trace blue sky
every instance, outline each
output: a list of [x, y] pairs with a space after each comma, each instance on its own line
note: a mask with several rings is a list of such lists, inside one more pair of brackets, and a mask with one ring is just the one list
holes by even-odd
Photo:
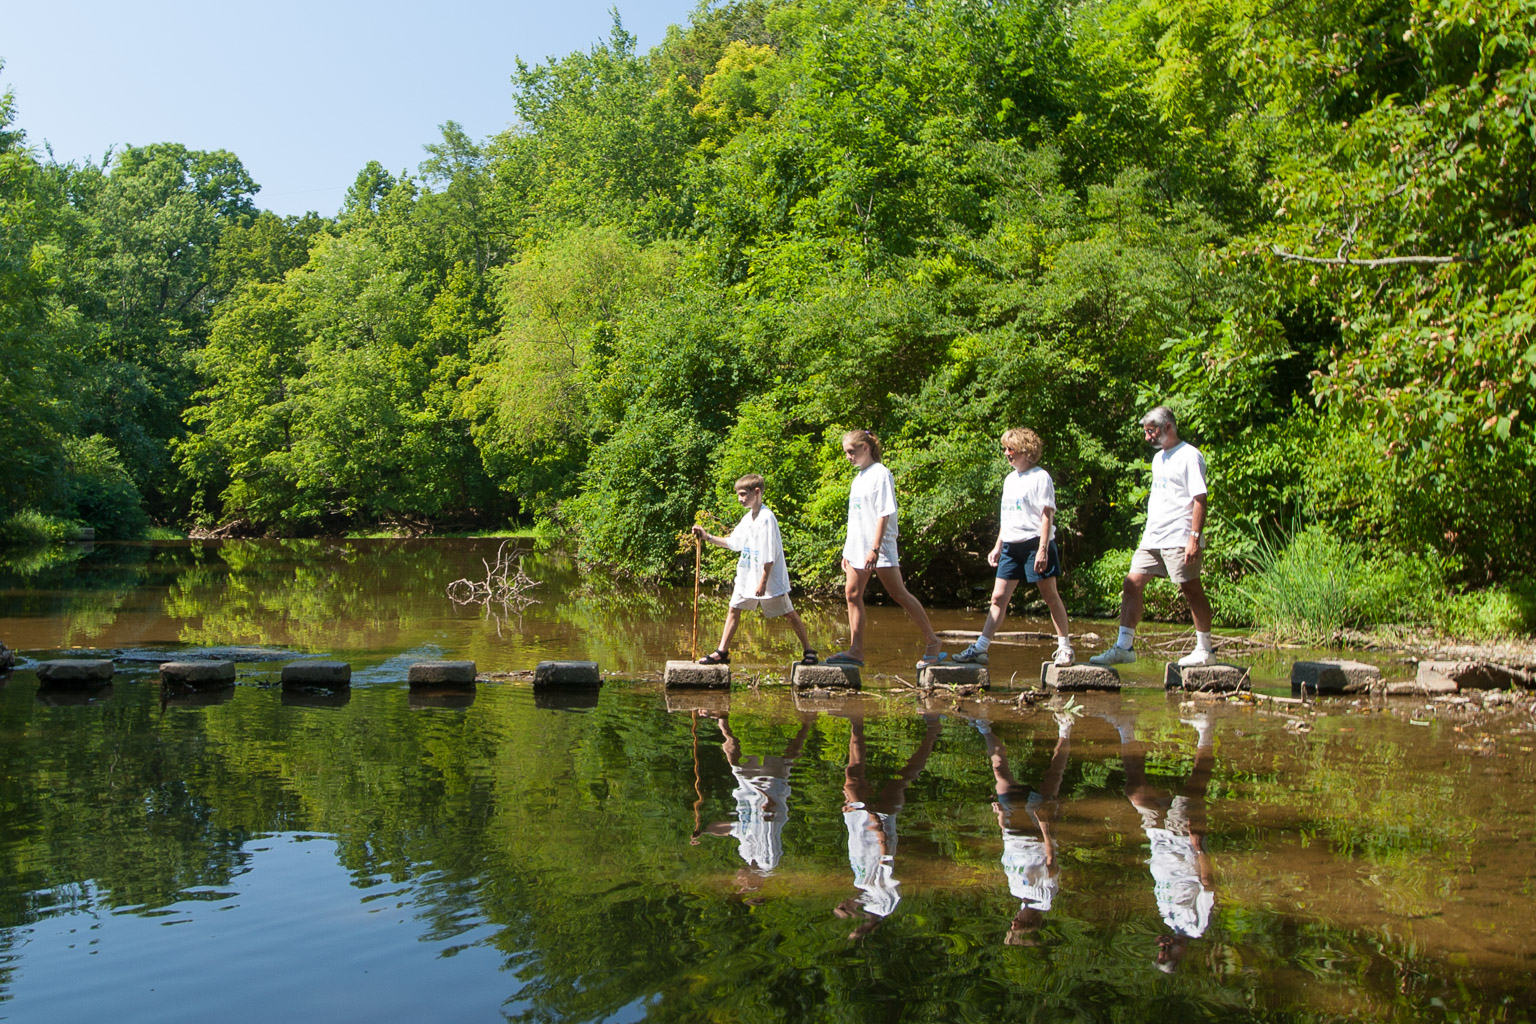
[[[348, 186], [368, 160], [377, 159], [391, 171], [414, 170], [445, 120], [459, 121], [471, 136], [482, 139], [505, 128], [514, 117], [510, 77], [519, 56], [529, 63], [587, 48], [610, 33], [612, 0], [441, 2], [430, 6], [389, 0], [270, 0], [262, 4], [160, 0], [54, 0], [9, 4], [0, 25], [0, 88], [15, 92], [17, 124], [39, 152], [46, 141], [59, 161], [99, 160], [108, 147], [176, 141], [194, 149], [230, 149], [262, 187], [256, 203], [281, 214], [337, 211]], [[696, 0], [617, 0], [618, 12], [643, 51], [662, 41], [668, 24], [685, 24]]]

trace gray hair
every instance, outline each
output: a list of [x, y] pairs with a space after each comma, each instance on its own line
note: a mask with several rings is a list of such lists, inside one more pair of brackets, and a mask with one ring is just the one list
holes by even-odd
[[1167, 406], [1159, 405], [1147, 412], [1140, 420], [1141, 426], [1153, 425], [1160, 429], [1167, 428], [1176, 428], [1176, 419], [1172, 411]]

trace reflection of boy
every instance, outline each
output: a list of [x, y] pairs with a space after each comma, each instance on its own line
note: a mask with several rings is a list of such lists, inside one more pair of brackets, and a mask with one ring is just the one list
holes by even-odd
[[1002, 865], [1012, 894], [1022, 902], [1005, 938], [1007, 945], [1033, 945], [1032, 933], [1037, 932], [1059, 889], [1057, 846], [1052, 826], [1056, 802], [1068, 758], [1073, 720], [1070, 714], [1058, 713], [1058, 739], [1038, 793], [1017, 782], [1011, 773], [1006, 748], [985, 723], [978, 720], [977, 727], [985, 737], [997, 789], [994, 807], [1002, 831], [1003, 847]]
[[1193, 770], [1178, 798], [1147, 783], [1145, 771], [1145, 747], [1134, 736], [1134, 720], [1115, 723], [1121, 737], [1127, 796], [1140, 815], [1151, 852], [1148, 862], [1154, 883], [1154, 895], [1168, 933], [1158, 939], [1157, 965], [1170, 974], [1184, 957], [1189, 941], [1204, 936], [1214, 904], [1214, 870], [1205, 843], [1207, 828], [1205, 797], [1214, 768], [1214, 723], [1204, 714], [1185, 722], [1197, 729], [1197, 747]]
[[939, 716], [925, 716], [927, 727], [923, 740], [896, 778], [884, 786], [877, 798], [865, 775], [866, 751], [861, 716], [851, 717], [849, 760], [845, 775], [845, 804], [843, 810], [854, 884], [862, 894], [843, 901], [834, 911], [841, 918], [862, 918], [847, 938], [863, 938], [896, 909], [900, 900], [899, 885], [893, 873], [897, 834], [895, 817], [904, 804], [905, 789], [923, 770], [941, 729]]
[[789, 599], [790, 584], [776, 515], [763, 502], [764, 479], [758, 474], [749, 474], [735, 481], [735, 494], [746, 512], [728, 538], [713, 536], [698, 524], [693, 527], [694, 534], [706, 543], [739, 552], [734, 588], [719, 647], [699, 660], [703, 664], [728, 664], [730, 644], [744, 610], [760, 609], [767, 618], [785, 617], [801, 643], [804, 664], [815, 664], [817, 659], [803, 622]]
[[811, 718], [803, 719], [798, 734], [791, 740], [782, 757], [742, 758], [740, 742], [731, 731], [728, 716], [721, 714], [718, 719], [723, 739], [722, 747], [736, 782], [733, 794], [737, 804], [736, 821], [712, 824], [705, 830], [708, 835], [728, 835], [738, 840], [738, 852], [747, 867], [758, 876], [765, 877], [776, 869], [782, 857], [782, 833], [788, 816], [789, 776], [794, 761], [800, 754], [811, 727]]

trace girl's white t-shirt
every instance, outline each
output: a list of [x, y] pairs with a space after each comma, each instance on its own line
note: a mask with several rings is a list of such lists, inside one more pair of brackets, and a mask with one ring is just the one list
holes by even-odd
[[862, 568], [871, 549], [879, 520], [887, 516], [891, 517], [882, 538], [876, 567], [888, 567], [899, 565], [897, 549], [897, 504], [892, 474], [882, 463], [874, 462], [855, 475], [850, 491], [846, 539], [842, 557], [854, 566]]
[[[1053, 481], [1049, 473], [1037, 465], [1027, 470], [1010, 472], [1005, 478], [1002, 492], [999, 536], [1004, 543], [1017, 543], [1040, 536], [1040, 527], [1044, 510], [1057, 508]], [[1055, 538], [1054, 520], [1047, 543]]]

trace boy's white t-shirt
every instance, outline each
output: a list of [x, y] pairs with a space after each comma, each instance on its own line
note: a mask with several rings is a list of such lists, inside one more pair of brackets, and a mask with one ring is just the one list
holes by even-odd
[[883, 535], [877, 561], [877, 568], [899, 565], [897, 549], [897, 506], [893, 476], [882, 463], [876, 462], [864, 468], [855, 476], [850, 491], [846, 540], [842, 557], [855, 566], [862, 568], [870, 550], [880, 518], [892, 517]]
[[[1044, 510], [1056, 508], [1054, 484], [1050, 474], [1038, 465], [1022, 472], [1012, 471], [1005, 478], [1002, 492], [999, 536], [1004, 543], [1017, 543], [1040, 536], [1040, 526]], [[1047, 544], [1056, 537], [1054, 520]]]
[[[1146, 523], [1139, 548], [1153, 550], [1186, 546], [1192, 525], [1191, 504], [1196, 497], [1206, 494], [1206, 465], [1202, 454], [1193, 446], [1183, 441], [1171, 448], [1157, 452], [1152, 459], [1152, 482]], [[1199, 546], [1205, 546], [1203, 536]]]
[[[791, 588], [783, 551], [781, 536], [775, 514], [764, 504], [755, 517], [749, 512], [744, 515], [727, 540], [729, 549], [739, 552], [733, 595], [733, 599], [741, 598], [776, 597], [789, 592]], [[758, 584], [762, 580], [763, 566], [772, 562], [767, 588], [762, 596], [757, 593]]]

